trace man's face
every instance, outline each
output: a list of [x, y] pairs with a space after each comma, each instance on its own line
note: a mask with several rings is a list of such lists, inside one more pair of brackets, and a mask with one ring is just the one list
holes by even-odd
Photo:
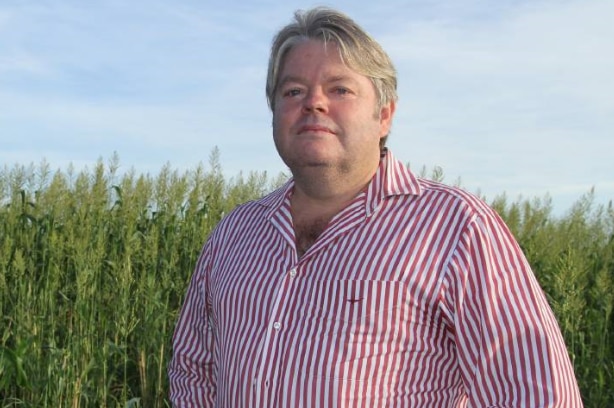
[[281, 157], [295, 175], [305, 170], [324, 167], [338, 170], [340, 174], [355, 173], [362, 175], [373, 171], [379, 161], [380, 151], [379, 142], [389, 131], [394, 109], [393, 102], [378, 110], [375, 89], [369, 79], [347, 67], [341, 58], [334, 42], [325, 43], [315, 40], [308, 40], [295, 46], [289, 51], [281, 70], [275, 98], [273, 117], [273, 134], [276, 147]]

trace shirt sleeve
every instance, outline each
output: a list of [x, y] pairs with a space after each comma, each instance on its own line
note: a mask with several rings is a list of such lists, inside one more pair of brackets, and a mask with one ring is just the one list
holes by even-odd
[[211, 321], [207, 287], [208, 249], [206, 245], [198, 261], [187, 291], [185, 299], [178, 318], [173, 337], [173, 349], [172, 358], [168, 368], [168, 372], [170, 391], [170, 397], [173, 407], [213, 407], [216, 394], [216, 386], [217, 368], [213, 358], [214, 354], [215, 334]]
[[507, 227], [497, 214], [492, 211], [474, 217], [467, 225], [449, 264], [443, 285], [444, 309], [453, 332], [467, 397], [467, 407], [582, 407], [580, 394], [566, 347], [555, 317], [522, 251]]

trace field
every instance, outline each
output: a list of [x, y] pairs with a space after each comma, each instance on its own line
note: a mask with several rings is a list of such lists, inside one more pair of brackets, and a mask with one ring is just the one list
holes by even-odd
[[[130, 171], [120, 174], [116, 156], [106, 164], [101, 160], [92, 170], [51, 172], [47, 164], [0, 169], [0, 397], [0, 407], [168, 407], [166, 372], [173, 326], [197, 256], [207, 236], [223, 215], [240, 203], [262, 195], [283, 181], [283, 176], [274, 177], [256, 172], [230, 179], [223, 177], [217, 152], [213, 150], [208, 166], [180, 173], [167, 166], [154, 176]], [[558, 319], [570, 353], [586, 407], [614, 407], [614, 208], [594, 205], [590, 190], [564, 216], [554, 217], [548, 197], [509, 202], [503, 194], [490, 202], [507, 222], [528, 257]], [[438, 171], [430, 177], [442, 177]]]

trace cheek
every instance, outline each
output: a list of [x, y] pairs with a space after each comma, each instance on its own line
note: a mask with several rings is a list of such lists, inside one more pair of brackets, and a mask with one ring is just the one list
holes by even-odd
[[293, 116], [290, 111], [281, 107], [277, 107], [273, 113], [272, 122], [273, 128], [279, 131], [287, 130], [293, 122]]
[[279, 144], [281, 140], [286, 139], [284, 135], [288, 133], [288, 128], [284, 121], [284, 117], [274, 113], [272, 120], [272, 131], [274, 140], [276, 145], [280, 145]]
[[278, 114], [279, 113], [275, 112], [273, 113], [272, 122], [272, 126], [274, 131], [278, 131], [281, 126], [282, 126], [283, 122], [283, 116]]

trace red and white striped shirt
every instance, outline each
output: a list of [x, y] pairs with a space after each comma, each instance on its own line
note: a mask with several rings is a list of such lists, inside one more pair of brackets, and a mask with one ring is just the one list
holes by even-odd
[[293, 181], [264, 198], [240, 206], [219, 223], [205, 245], [194, 272], [174, 334], [174, 354], [169, 369], [171, 399], [176, 407], [399, 407], [582, 407], [575, 377], [557, 322], [520, 248], [498, 215], [479, 199], [459, 189], [414, 177], [410, 171], [387, 151], [368, 187], [334, 218], [311, 248], [298, 259], [289, 203]]

